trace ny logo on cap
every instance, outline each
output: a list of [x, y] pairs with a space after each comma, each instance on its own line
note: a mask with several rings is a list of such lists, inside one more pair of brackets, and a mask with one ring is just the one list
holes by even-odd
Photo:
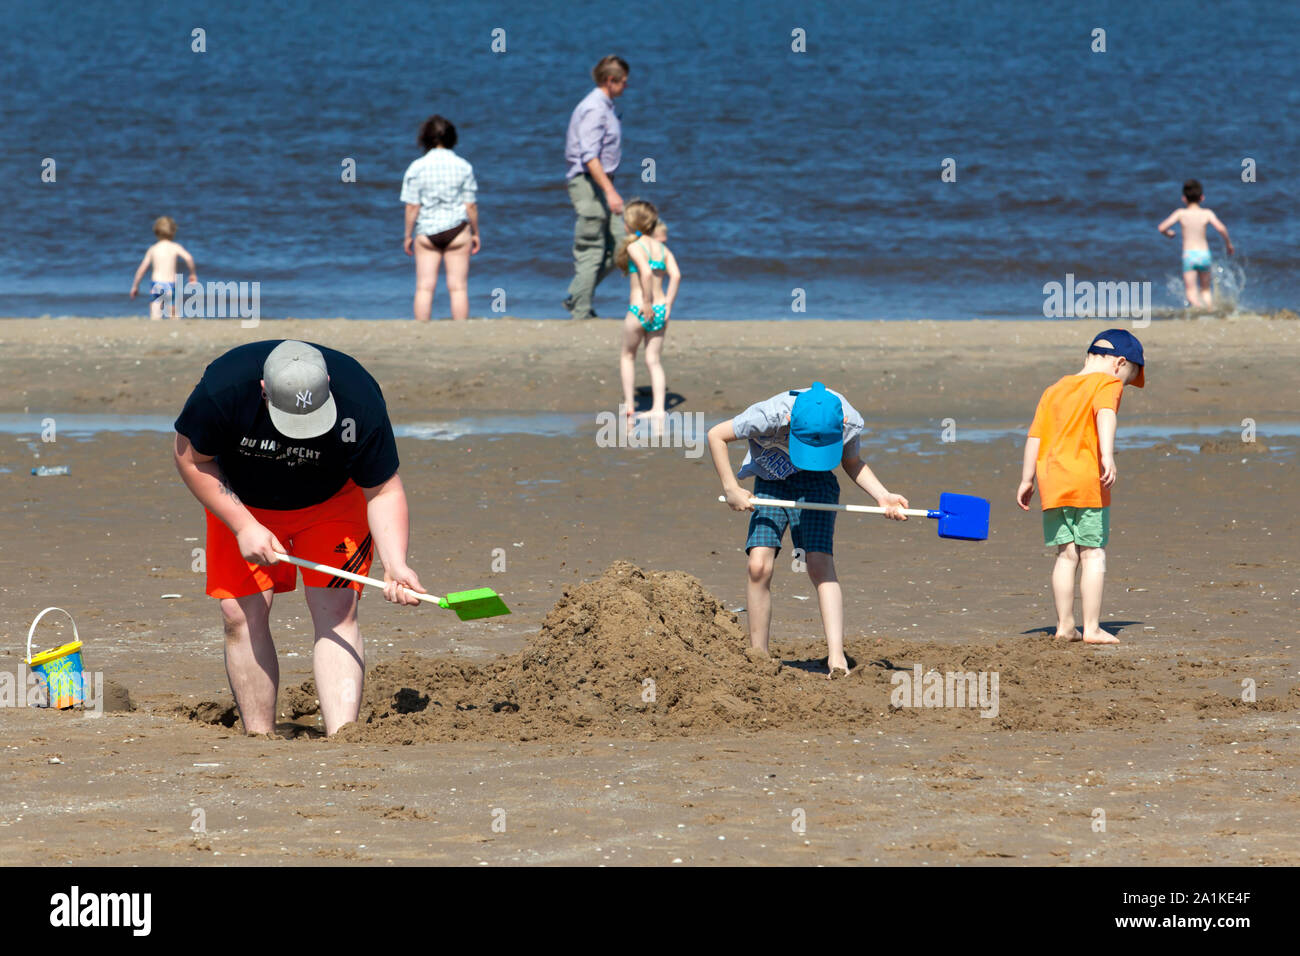
[[296, 402], [298, 406], [303, 407], [312, 405], [311, 390], [305, 390], [299, 391], [296, 396]]

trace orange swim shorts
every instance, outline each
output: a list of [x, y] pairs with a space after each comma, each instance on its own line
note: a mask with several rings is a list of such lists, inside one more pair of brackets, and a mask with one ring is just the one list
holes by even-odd
[[[350, 481], [337, 493], [320, 504], [293, 510], [248, 509], [253, 516], [273, 533], [292, 555], [363, 575], [367, 574], [372, 563], [373, 548], [368, 526], [366, 501], [362, 490]], [[249, 563], [241, 555], [235, 536], [223, 522], [206, 509], [206, 593], [213, 598], [239, 598], [273, 589], [277, 593], [295, 590], [298, 568], [287, 561], [265, 566]], [[325, 573], [302, 569], [304, 586], [361, 589], [362, 585]]]

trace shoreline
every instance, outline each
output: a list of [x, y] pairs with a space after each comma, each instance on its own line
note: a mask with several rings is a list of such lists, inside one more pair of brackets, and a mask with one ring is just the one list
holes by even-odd
[[[943, 323], [994, 322], [1027, 323], [1031, 322], [1060, 323], [1091, 321], [1126, 324], [1134, 321], [1133, 317], [1028, 315], [973, 316], [942, 318], [923, 315], [899, 317], [821, 317], [813, 315], [760, 318], [681, 317], [674, 320], [680, 323], [731, 323], [750, 322], [765, 324], [817, 322], [836, 323], [902, 323], [923, 321]], [[1300, 319], [1300, 312], [1283, 307], [1263, 311], [1254, 309], [1201, 313], [1188, 309], [1161, 308], [1143, 322], [1194, 321], [1288, 321]], [[153, 320], [143, 315], [88, 315], [43, 313], [38, 315], [16, 315], [0, 316], [0, 323], [30, 321], [131, 321], [167, 323], [238, 323], [242, 321], [238, 316], [210, 317], [183, 317], [176, 319]], [[468, 323], [521, 322], [597, 323], [623, 320], [622, 316], [602, 316], [596, 319], [578, 320], [559, 314], [542, 318], [504, 315], [469, 316]], [[283, 315], [259, 317], [258, 322], [328, 321], [371, 322], [415, 322], [411, 315], [373, 317]], [[451, 318], [437, 316], [430, 324], [452, 324]]]
[[[268, 338], [300, 338], [351, 353], [376, 376], [394, 421], [422, 421], [436, 409], [471, 414], [488, 411], [575, 412], [615, 409], [621, 400], [618, 361], [621, 323], [614, 321], [487, 320], [404, 325], [343, 319], [278, 320], [244, 330], [237, 321], [152, 321], [145, 319], [24, 319], [0, 322], [0, 372], [7, 384], [0, 413], [178, 413], [206, 364], [232, 346]], [[870, 424], [929, 428], [939, 422], [1027, 424], [1042, 388], [1080, 366], [1088, 340], [1106, 325], [1093, 320], [849, 321], [806, 319], [788, 322], [695, 320], [671, 326], [663, 351], [671, 408], [714, 416], [732, 414], [780, 389], [820, 380], [857, 400]], [[1145, 390], [1127, 389], [1120, 423], [1297, 420], [1300, 404], [1285, 384], [1294, 380], [1294, 356], [1300, 355], [1300, 323], [1255, 318], [1230, 321], [1160, 322], [1139, 330], [1152, 366]], [[637, 384], [649, 381], [638, 361]]]

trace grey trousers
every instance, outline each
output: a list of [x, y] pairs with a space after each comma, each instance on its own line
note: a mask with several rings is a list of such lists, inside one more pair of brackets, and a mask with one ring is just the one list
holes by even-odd
[[584, 173], [568, 180], [568, 192], [576, 214], [573, 249], [574, 277], [569, 286], [565, 304], [574, 319], [595, 318], [592, 302], [595, 287], [614, 267], [614, 257], [617, 242], [621, 239], [624, 231], [621, 216], [614, 216], [608, 206], [604, 194], [596, 185], [590, 174]]

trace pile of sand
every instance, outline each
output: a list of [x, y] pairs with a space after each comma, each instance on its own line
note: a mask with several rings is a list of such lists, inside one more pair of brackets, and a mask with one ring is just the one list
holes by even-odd
[[727, 727], [757, 728], [815, 715], [825, 704], [825, 675], [782, 666], [781, 662], [747, 650], [748, 640], [737, 618], [692, 576], [679, 572], [646, 572], [628, 562], [616, 562], [598, 578], [567, 590], [523, 651], [482, 668], [459, 661], [406, 656], [393, 664], [379, 665], [369, 674], [359, 725], [345, 732], [356, 739], [406, 740], [457, 737], [504, 736], [519, 739], [587, 734], [630, 736], [712, 731]]
[[[410, 654], [370, 669], [358, 722], [340, 731], [343, 740], [400, 743], [469, 739], [560, 739], [593, 736], [624, 737], [701, 736], [795, 727], [849, 734], [885, 721], [899, 734], [946, 726], [976, 731], [1078, 729], [1159, 724], [1169, 719], [1226, 716], [1244, 711], [1295, 708], [1300, 691], [1248, 705], [1207, 688], [1206, 680], [1234, 677], [1232, 662], [1207, 662], [1171, 655], [1155, 660], [1146, 647], [1141, 655], [1022, 635], [980, 645], [851, 638], [848, 649], [861, 657], [851, 677], [829, 681], [819, 659], [826, 652], [821, 638], [783, 645], [780, 659], [752, 651], [739, 621], [690, 574], [648, 571], [617, 561], [598, 578], [567, 590], [523, 650], [482, 667], [454, 658], [423, 658]], [[894, 707], [901, 680], [914, 680], [916, 664], [926, 672], [983, 672], [997, 681], [996, 714], [983, 718], [980, 706], [929, 706], [920, 695]], [[281, 717], [316, 722], [315, 687], [310, 680], [281, 693]], [[199, 722], [230, 726], [236, 714], [229, 703], [204, 702], [183, 715]]]

